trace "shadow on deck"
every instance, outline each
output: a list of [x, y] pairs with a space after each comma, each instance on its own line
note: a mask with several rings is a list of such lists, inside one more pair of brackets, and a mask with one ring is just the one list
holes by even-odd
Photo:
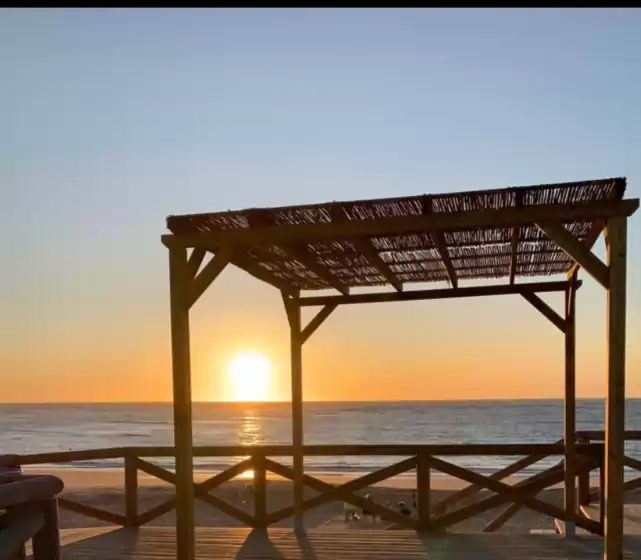
[[[569, 539], [553, 535], [459, 534], [447, 534], [422, 537], [411, 531], [388, 531], [382, 530], [342, 531], [312, 530], [300, 535], [289, 529], [276, 529], [264, 531], [230, 528], [196, 528], [197, 559], [280, 560], [297, 560], [368, 559], [405, 560], [422, 558], [432, 560], [460, 559], [465, 560], [586, 560], [603, 558], [603, 542], [601, 538], [588, 536]], [[171, 527], [144, 527], [139, 529], [101, 528], [67, 530], [62, 532], [62, 560], [103, 560], [172, 558], [175, 553], [175, 529]], [[641, 537], [631, 536], [626, 539], [624, 559], [641, 558]]]

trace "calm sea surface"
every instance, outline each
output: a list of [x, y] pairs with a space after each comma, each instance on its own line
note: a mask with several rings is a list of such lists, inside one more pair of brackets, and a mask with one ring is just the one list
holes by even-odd
[[[382, 403], [310, 403], [305, 405], [305, 442], [311, 444], [550, 443], [562, 437], [563, 421], [563, 401], [406, 402]], [[172, 409], [170, 404], [98, 404], [32, 405], [0, 404], [0, 453], [33, 453], [106, 447], [173, 445]], [[196, 445], [292, 443], [289, 403], [249, 404], [226, 403], [195, 403], [194, 408], [194, 441]], [[372, 470], [393, 462], [395, 458], [359, 457], [306, 457], [306, 471], [321, 473], [352, 473]], [[577, 413], [578, 429], [602, 429], [604, 404], [601, 400], [579, 400]], [[511, 462], [509, 457], [460, 457], [453, 462], [484, 472], [491, 472]], [[627, 400], [627, 429], [641, 430], [641, 400]], [[197, 458], [197, 468], [218, 470], [236, 461], [231, 458]], [[88, 468], [116, 468], [122, 462], [113, 460], [77, 463], [70, 466]], [[627, 448], [631, 455], [641, 459], [641, 442], [629, 442]], [[553, 465], [559, 458], [551, 458], [532, 467], [531, 472]], [[153, 460], [170, 468], [173, 462], [170, 458]]]

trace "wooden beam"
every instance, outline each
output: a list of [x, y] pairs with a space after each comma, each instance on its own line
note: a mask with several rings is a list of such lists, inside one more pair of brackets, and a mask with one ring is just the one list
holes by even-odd
[[286, 314], [287, 319], [291, 329], [294, 321], [292, 308], [294, 304], [301, 300], [297, 297], [292, 296], [288, 293], [281, 290], [281, 296], [284, 306]]
[[337, 305], [327, 305], [322, 308], [302, 331], [300, 338], [301, 344], [304, 344], [307, 340], [317, 329], [329, 316], [337, 307]]
[[537, 226], [570, 257], [576, 262], [580, 264], [594, 279], [607, 289], [608, 285], [608, 275], [607, 266], [584, 245], [575, 238], [561, 224], [545, 223], [537, 223]]
[[418, 530], [422, 532], [429, 532], [431, 528], [431, 505], [430, 501], [431, 497], [431, 477], [430, 456], [424, 453], [417, 455], [416, 473], [417, 477], [416, 482], [416, 498], [417, 502], [416, 506], [417, 510], [418, 526]]
[[624, 200], [589, 204], [553, 204], [494, 210], [467, 211], [452, 213], [437, 213], [427, 216], [422, 215], [382, 218], [371, 220], [350, 220], [339, 223], [281, 225], [256, 228], [241, 228], [212, 232], [204, 232], [185, 234], [169, 234], [161, 236], [164, 244], [188, 247], [195, 247], [207, 242], [217, 245], [228, 244], [245, 244], [249, 246], [262, 246], [285, 242], [309, 243], [342, 238], [394, 235], [420, 231], [450, 231], [480, 228], [493, 228], [510, 227], [550, 222], [563, 222], [567, 223], [579, 220], [589, 220], [619, 216], [630, 216], [639, 208], [639, 199]]
[[625, 425], [625, 372], [626, 340], [626, 297], [627, 223], [625, 218], [615, 218], [608, 221], [606, 231], [606, 241], [608, 268], [607, 320], [608, 324], [608, 368], [606, 409], [605, 514], [605, 560], [619, 560], [623, 554], [623, 513]]
[[517, 226], [512, 229], [511, 248], [511, 256], [510, 267], [509, 284], [515, 284], [516, 273], [518, 258], [518, 252], [519, 236], [520, 228]]
[[363, 254], [371, 265], [376, 268], [383, 277], [399, 292], [403, 291], [403, 284], [385, 261], [384, 262], [379, 253], [374, 248], [370, 239], [354, 239], [354, 244]]
[[[591, 250], [594, 245], [605, 228], [606, 224], [605, 220], [596, 220], [591, 223], [590, 229], [586, 236], [582, 242], [587, 249]], [[580, 267], [579, 263], [575, 262], [571, 269], [567, 272], [567, 278], [569, 279], [577, 273]]]
[[[449, 253], [443, 232], [439, 230], [432, 230], [430, 234], [442, 262], [445, 268], [452, 288], [458, 288], [458, 278]], [[431, 216], [434, 214], [433, 203], [433, 199], [429, 196], [422, 196], [422, 210], [423, 216]]]
[[276, 276], [250, 259], [250, 257], [244, 254], [240, 254], [233, 257], [231, 261], [235, 266], [257, 279], [273, 286], [282, 292], [293, 294], [297, 292], [297, 289], [284, 280]]
[[206, 255], [207, 250], [201, 247], [198, 247], [193, 249], [189, 257], [188, 262], [189, 275], [193, 278], [196, 276], [203, 261]]
[[126, 453], [124, 458], [125, 460], [125, 506], [126, 526], [131, 527], [137, 526], [138, 514], [138, 473], [136, 457], [130, 453]]
[[176, 484], [176, 544], [177, 558], [184, 560], [193, 560], [195, 553], [193, 471], [192, 403], [191, 390], [189, 309], [193, 299], [190, 288], [192, 280], [189, 274], [186, 249], [178, 247], [169, 247], [170, 278], [171, 329], [173, 384], [173, 400]]
[[126, 525], [126, 519], [124, 515], [114, 513], [91, 506], [76, 502], [67, 498], [59, 497], [58, 500], [58, 504], [60, 508], [92, 518], [98, 519], [105, 522], [117, 525], [124, 526]]
[[309, 251], [308, 247], [301, 245], [293, 246], [282, 246], [282, 249], [287, 252], [312, 272], [327, 283], [331, 287], [335, 289], [344, 295], [349, 295], [349, 287], [342, 282], [338, 277], [333, 274], [326, 268], [315, 260], [313, 253]]
[[[408, 471], [416, 466], [415, 456], [382, 468], [337, 486], [331, 485], [309, 475], [304, 475], [303, 480], [304, 484], [321, 493], [306, 500], [303, 505], [305, 511], [318, 507], [330, 501], [341, 501], [349, 503], [357, 507], [367, 509], [381, 516], [386, 516], [390, 519], [410, 528], [415, 528], [416, 523], [412, 520], [395, 511], [379, 505], [372, 501], [362, 498], [354, 493], [389, 478]], [[266, 458], [266, 464], [268, 469], [278, 475], [292, 480], [295, 478], [290, 468]], [[291, 516], [293, 508], [285, 507], [268, 515], [268, 523], [272, 524]]]
[[[522, 470], [548, 457], [548, 455], [530, 455], [522, 458], [502, 469], [490, 475], [490, 479], [501, 480], [509, 476], [515, 475]], [[439, 513], [445, 511], [448, 507], [461, 500], [469, 498], [480, 491], [482, 487], [475, 485], [470, 485], [452, 494], [445, 497], [433, 506], [434, 512]], [[564, 439], [560, 439], [554, 444], [562, 444]]]
[[265, 460], [265, 456], [256, 453], [253, 457], [253, 493], [255, 526], [259, 528], [267, 527], [267, 482]]
[[520, 293], [530, 304], [538, 310], [562, 332], [565, 332], [566, 328], [565, 320], [553, 309], [534, 292], [524, 291]]
[[303, 297], [298, 300], [300, 306], [311, 306], [355, 304], [428, 300], [501, 295], [518, 295], [524, 293], [541, 293], [565, 291], [567, 285], [567, 281], [557, 281], [515, 285], [498, 284], [500, 285], [461, 287], [456, 289], [448, 288], [443, 289], [411, 290], [402, 292], [368, 293], [352, 294], [348, 296], [319, 296]]
[[[509, 280], [510, 284], [514, 284], [515, 282], [518, 259], [518, 250], [520, 230], [520, 226], [515, 226], [512, 228], [511, 245], [510, 277]], [[517, 208], [522, 207], [523, 191], [521, 190], [515, 190], [515, 204]]]
[[567, 520], [565, 524], [565, 535], [572, 538], [576, 533], [575, 520], [578, 504], [576, 486], [576, 469], [577, 465], [576, 446], [577, 437], [576, 430], [576, 368], [575, 345], [575, 307], [576, 273], [572, 278], [565, 292], [565, 374], [564, 423], [564, 444], [565, 448], [564, 461], [565, 471], [564, 486], [564, 504]]
[[226, 267], [229, 264], [234, 252], [234, 248], [227, 246], [223, 246], [213, 257], [196, 277], [193, 282], [191, 293], [191, 299], [189, 307], [193, 306], [196, 302], [218, 276]]
[[[366, 258], [371, 266], [375, 267], [382, 276], [399, 292], [403, 290], [403, 284], [385, 261], [381, 257], [372, 244], [371, 239], [365, 237], [361, 238], [354, 238], [353, 243], [356, 249], [362, 253]], [[348, 218], [346, 211], [343, 205], [339, 203], [333, 203], [330, 208], [332, 223], [344, 223]]]
[[291, 370], [291, 396], [292, 418], [292, 453], [294, 478], [293, 482], [294, 492], [294, 510], [295, 516], [294, 523], [296, 529], [303, 529], [304, 501], [304, 442], [302, 376], [302, 350], [301, 327], [301, 309], [296, 298], [290, 298], [289, 305], [290, 334]]

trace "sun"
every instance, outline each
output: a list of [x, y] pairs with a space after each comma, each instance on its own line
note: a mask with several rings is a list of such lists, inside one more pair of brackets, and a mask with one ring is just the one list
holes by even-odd
[[237, 356], [230, 361], [227, 372], [233, 400], [247, 402], [252, 401], [263, 401], [268, 400], [271, 371], [271, 365], [268, 359], [263, 355], [256, 353], [244, 353]]

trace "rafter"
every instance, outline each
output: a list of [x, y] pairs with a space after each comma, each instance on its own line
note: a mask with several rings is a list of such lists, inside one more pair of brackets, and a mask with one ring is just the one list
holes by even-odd
[[[377, 269], [380, 275], [382, 276], [399, 292], [403, 290], [403, 284], [389, 266], [382, 258], [368, 237], [356, 238], [352, 240], [354, 246], [367, 260], [370, 265]], [[339, 203], [333, 203], [330, 208], [332, 223], [344, 223], [347, 219], [346, 211], [343, 205]]]
[[571, 233], [560, 224], [548, 223], [537, 223], [537, 226], [571, 258], [578, 263], [598, 282], [605, 288], [608, 289], [609, 283], [609, 278], [608, 267], [583, 244], [574, 238]]
[[[520, 226], [515, 226], [512, 228], [511, 243], [511, 250], [510, 273], [509, 281], [511, 285], [515, 283], [518, 258], [518, 248], [519, 242]], [[522, 207], [523, 193], [519, 190], [515, 190], [515, 206], [518, 208]]]
[[[338, 277], [334, 275], [326, 268], [316, 261], [314, 256], [310, 251], [308, 245], [296, 243], [291, 245], [278, 244], [278, 248], [300, 262], [309, 270], [330, 286], [344, 295], [349, 295], [349, 287], [344, 284]], [[271, 216], [260, 209], [253, 209], [247, 213], [247, 218], [250, 224], [257, 225], [267, 228], [274, 225]]]
[[307, 246], [301, 245], [294, 245], [292, 246], [282, 246], [283, 250], [288, 253], [301, 263], [312, 272], [342, 294], [349, 295], [349, 287], [322, 265], [317, 262]]
[[[591, 223], [590, 229], [586, 236], [582, 242], [585, 247], [591, 251], [596, 242], [601, 234], [604, 230], [606, 226], [605, 220], [597, 220]], [[580, 265], [576, 262], [568, 272], [567, 276], [569, 280], [579, 269]]]
[[389, 265], [383, 260], [372, 244], [371, 240], [367, 238], [354, 239], [354, 244], [362, 253], [366, 258], [371, 266], [375, 267], [384, 278], [399, 292], [403, 291], [403, 284], [402, 282], [391, 269]]
[[[458, 278], [449, 253], [443, 231], [431, 230], [430, 234], [444, 266], [445, 266], [449, 281], [452, 288], [458, 288]], [[434, 214], [433, 209], [433, 199], [425, 194], [422, 199], [422, 210], [423, 216], [431, 216]]]

